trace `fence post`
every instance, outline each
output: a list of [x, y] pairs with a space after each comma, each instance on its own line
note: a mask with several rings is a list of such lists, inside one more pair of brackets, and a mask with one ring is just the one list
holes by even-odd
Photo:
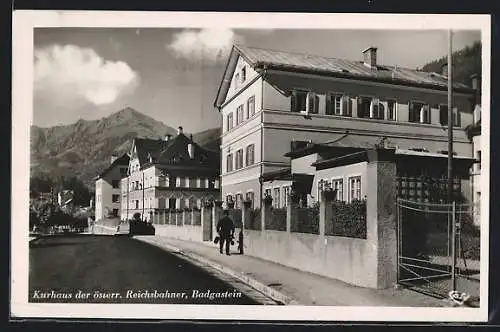
[[217, 224], [220, 219], [221, 219], [222, 209], [222, 201], [216, 201], [214, 202], [213, 213], [212, 232], [212, 233], [215, 237], [217, 233]]
[[332, 215], [333, 204], [331, 198], [322, 191], [321, 194], [321, 199], [319, 213], [319, 235], [324, 237], [325, 233], [326, 221], [331, 220], [333, 216]]
[[212, 204], [207, 203], [203, 203], [201, 209], [200, 215], [201, 221], [201, 226], [203, 234], [203, 241], [211, 241], [213, 237], [211, 221], [210, 216]]
[[263, 231], [267, 228], [265, 228], [266, 222], [266, 218], [269, 218], [271, 215], [271, 204], [267, 204], [264, 200], [264, 204], [262, 204], [261, 215], [261, 231]]
[[452, 240], [451, 238], [452, 244], [452, 277], [451, 275], [452, 281], [452, 290], [455, 291], [456, 289], [456, 264], [457, 260], [456, 257], [457, 253], [456, 248], [456, 233], [457, 227], [455, 217], [455, 213], [456, 205], [455, 201], [452, 201], [452, 207], [451, 211], [452, 215], [451, 217], [452, 223]]
[[242, 213], [242, 232], [245, 228], [245, 224], [246, 226], [250, 221], [250, 217], [251, 201], [245, 201], [243, 202]]
[[296, 203], [289, 200], [286, 209], [286, 232], [289, 233], [291, 232], [292, 226], [296, 224], [297, 214], [297, 207]]

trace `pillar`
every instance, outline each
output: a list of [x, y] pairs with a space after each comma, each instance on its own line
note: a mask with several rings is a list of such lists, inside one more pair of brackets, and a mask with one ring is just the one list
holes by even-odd
[[250, 221], [251, 206], [252, 202], [250, 201], [245, 201], [243, 202], [242, 211], [242, 230], [244, 230]]
[[271, 209], [272, 204], [266, 204], [266, 202], [263, 202], [261, 212], [261, 230], [264, 231], [265, 229], [266, 218], [269, 218], [271, 215], [272, 214]]
[[292, 225], [296, 225], [297, 221], [297, 210], [298, 206], [297, 202], [294, 202], [290, 200], [286, 208], [286, 213], [287, 211], [286, 218], [286, 233], [290, 233], [292, 229]]
[[221, 219], [222, 215], [222, 201], [215, 201], [213, 209], [213, 215], [212, 230], [212, 234], [214, 234], [214, 236], [217, 236], [217, 224], [220, 219]]
[[321, 200], [319, 210], [319, 235], [324, 237], [325, 233], [327, 220], [331, 220], [333, 216], [332, 217], [333, 209], [333, 201], [332, 197], [323, 191], [322, 193], [321, 191]]
[[203, 203], [201, 209], [201, 226], [203, 234], [202, 240], [205, 241], [211, 241], [214, 237], [211, 214], [213, 208], [213, 204], [209, 204]]
[[376, 270], [377, 270], [376, 288], [386, 288], [393, 287], [397, 281], [397, 230], [396, 207], [396, 167], [394, 155], [394, 149], [376, 149], [368, 151], [367, 179], [364, 180], [367, 191], [367, 240], [373, 244], [377, 252]]

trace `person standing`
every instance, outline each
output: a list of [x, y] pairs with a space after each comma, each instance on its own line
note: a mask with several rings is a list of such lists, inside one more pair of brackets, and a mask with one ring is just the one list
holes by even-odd
[[220, 253], [223, 254], [224, 243], [225, 247], [226, 255], [230, 255], [230, 243], [234, 236], [235, 227], [233, 222], [230, 218], [228, 214], [228, 210], [224, 210], [222, 218], [218, 222], [217, 227], [217, 231], [219, 234], [220, 239], [219, 241], [220, 249]]

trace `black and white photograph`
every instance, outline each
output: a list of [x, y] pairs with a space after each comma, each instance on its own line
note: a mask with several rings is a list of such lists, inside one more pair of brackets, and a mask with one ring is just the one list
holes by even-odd
[[486, 15], [436, 15], [132, 12], [95, 12], [17, 11], [13, 13], [13, 152], [11, 249], [11, 313], [17, 317], [42, 317], [346, 321], [486, 321], [488, 314], [489, 207], [490, 17]]

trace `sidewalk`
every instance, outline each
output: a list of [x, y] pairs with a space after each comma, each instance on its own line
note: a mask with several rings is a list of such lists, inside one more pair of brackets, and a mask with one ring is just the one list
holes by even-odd
[[274, 298], [283, 298], [285, 304], [316, 305], [343, 306], [381, 306], [404, 307], [442, 307], [449, 306], [448, 302], [430, 297], [407, 289], [387, 289], [381, 290], [358, 287], [336, 280], [305, 272], [250, 256], [237, 254], [234, 247], [232, 256], [220, 255], [217, 245], [180, 240], [159, 236], [133, 236], [138, 240], [159, 246], [168, 250], [180, 251], [190, 257], [207, 262], [223, 271], [248, 281], [247, 283]]

